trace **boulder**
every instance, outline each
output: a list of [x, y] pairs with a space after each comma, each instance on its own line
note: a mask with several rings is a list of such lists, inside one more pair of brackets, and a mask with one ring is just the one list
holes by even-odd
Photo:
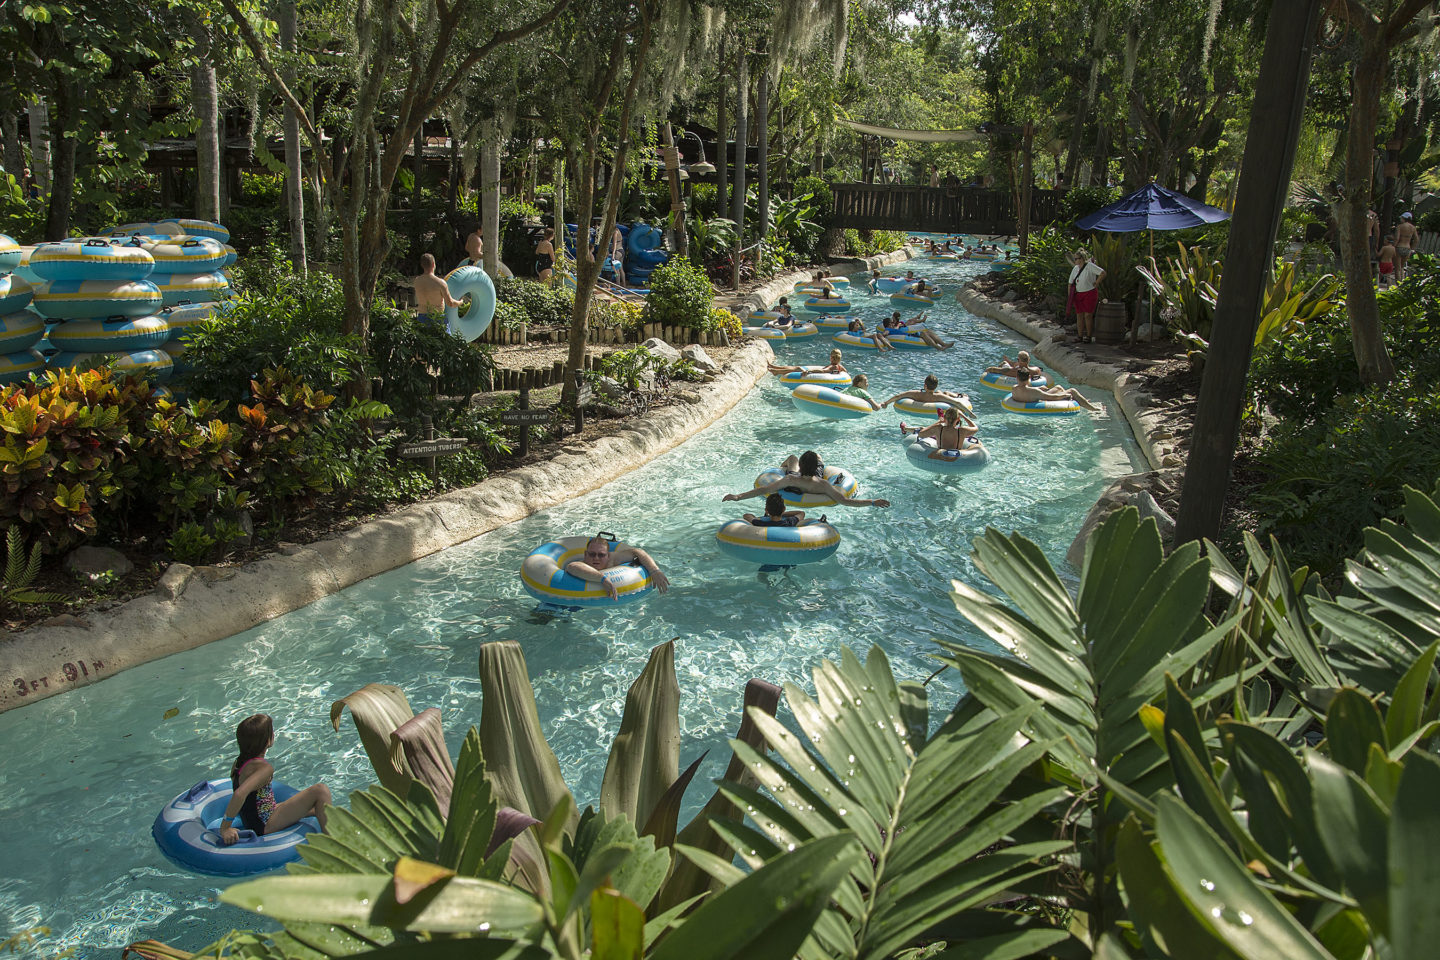
[[1147, 489], [1132, 495], [1130, 503], [1138, 509], [1142, 521], [1153, 517], [1156, 521], [1163, 541], [1168, 544], [1173, 538], [1175, 530], [1175, 521], [1155, 499]]
[[194, 574], [194, 567], [181, 563], [172, 563], [166, 569], [154, 589], [154, 593], [167, 600], [174, 600], [183, 594]]
[[86, 545], [77, 548], [68, 555], [63, 564], [65, 571], [78, 579], [93, 581], [107, 574], [111, 574], [116, 578], [123, 578], [133, 571], [133, 564], [119, 551], [112, 548]]
[[661, 339], [653, 337], [644, 341], [643, 346], [651, 353], [661, 359], [671, 363], [676, 362], [681, 359], [681, 353], [673, 346]]
[[699, 370], [708, 374], [716, 374], [720, 368], [701, 346], [697, 344], [692, 344], [683, 348], [680, 353], [683, 358], [688, 360]]
[[617, 381], [612, 378], [602, 376], [598, 382], [598, 386], [601, 393], [613, 399], [618, 399], [627, 396], [628, 390]]

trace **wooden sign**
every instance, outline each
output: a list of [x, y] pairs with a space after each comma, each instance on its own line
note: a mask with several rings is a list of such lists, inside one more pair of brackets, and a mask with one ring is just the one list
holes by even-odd
[[438, 456], [454, 454], [464, 450], [470, 442], [464, 438], [438, 438], [433, 440], [417, 441], [399, 444], [392, 450], [398, 457], [413, 459], [424, 459]]
[[512, 409], [501, 413], [500, 418], [502, 423], [511, 425], [540, 426], [549, 425], [551, 418], [551, 411], [547, 409]]
[[582, 405], [592, 403], [594, 399], [592, 387], [587, 383], [579, 386], [577, 393], [576, 401], [577, 405]]

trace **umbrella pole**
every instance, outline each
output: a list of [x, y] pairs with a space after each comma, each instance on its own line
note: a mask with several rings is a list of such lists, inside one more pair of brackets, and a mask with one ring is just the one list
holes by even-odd
[[[1154, 290], [1147, 299], [1148, 308], [1147, 311], [1148, 316], [1147, 319], [1150, 327], [1147, 342], [1153, 342], [1154, 336]], [[1149, 230], [1149, 257], [1153, 263], [1153, 230]]]

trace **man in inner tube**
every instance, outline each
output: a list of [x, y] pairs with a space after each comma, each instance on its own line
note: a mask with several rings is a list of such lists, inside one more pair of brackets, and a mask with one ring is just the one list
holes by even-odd
[[612, 551], [609, 545], [614, 541], [603, 536], [596, 536], [587, 542], [583, 560], [574, 560], [566, 565], [566, 572], [582, 580], [600, 583], [610, 599], [618, 599], [617, 589], [604, 572], [631, 563], [637, 564], [646, 570], [658, 591], [663, 594], [668, 588], [668, 579], [647, 552], [642, 549], [618, 543]]

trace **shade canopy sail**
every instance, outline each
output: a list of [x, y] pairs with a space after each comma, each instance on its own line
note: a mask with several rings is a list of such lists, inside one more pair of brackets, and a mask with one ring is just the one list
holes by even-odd
[[988, 135], [979, 131], [967, 130], [914, 130], [884, 127], [861, 123], [845, 119], [839, 121], [857, 132], [894, 140], [916, 142], [934, 142], [932, 143], [978, 141], [987, 139]]
[[1227, 220], [1231, 215], [1222, 209], [1199, 202], [1185, 195], [1160, 186], [1152, 182], [1139, 190], [1075, 222], [1075, 226], [1081, 230], [1120, 233], [1148, 230], [1179, 230]]

